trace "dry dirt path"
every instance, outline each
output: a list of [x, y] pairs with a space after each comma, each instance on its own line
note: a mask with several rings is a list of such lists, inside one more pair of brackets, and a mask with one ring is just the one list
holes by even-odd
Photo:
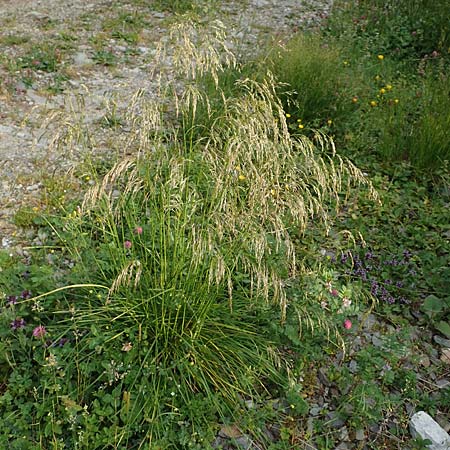
[[[158, 6], [150, 0], [0, 0], [0, 247], [8, 247], [14, 240], [13, 236], [17, 230], [11, 219], [22, 205], [39, 210], [43, 201], [42, 194], [47, 180], [54, 174], [70, 170], [83, 155], [78, 155], [76, 147], [51, 145], [56, 131], [53, 119], [76, 107], [83, 116], [81, 120], [96, 132], [90, 146], [93, 155], [106, 151], [117, 138], [120, 127], [106, 127], [104, 121], [123, 109], [136, 89], [142, 89], [150, 96], [156, 89], [156, 82], [151, 76], [158, 43], [166, 38], [168, 28], [180, 18]], [[329, 12], [332, 0], [236, 0], [206, 2], [199, 16], [204, 27], [218, 19], [224, 23], [233, 50], [247, 58], [253, 57], [270, 37], [287, 37], [298, 28], [315, 22]], [[171, 70], [169, 60], [167, 70]]]

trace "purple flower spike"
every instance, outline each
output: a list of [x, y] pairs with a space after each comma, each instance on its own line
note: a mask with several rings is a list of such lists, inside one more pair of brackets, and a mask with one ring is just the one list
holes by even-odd
[[7, 305], [10, 306], [15, 305], [17, 302], [17, 296], [13, 295], [11, 295], [7, 297]]
[[61, 338], [58, 343], [59, 348], [60, 347], [63, 347], [68, 341], [68, 339], [66, 338]]
[[25, 290], [21, 293], [20, 297], [23, 299], [28, 299], [32, 297], [32, 295], [31, 291], [27, 290]]
[[26, 324], [25, 320], [21, 318], [17, 318], [11, 322], [11, 329], [15, 331], [15, 330], [24, 328]]

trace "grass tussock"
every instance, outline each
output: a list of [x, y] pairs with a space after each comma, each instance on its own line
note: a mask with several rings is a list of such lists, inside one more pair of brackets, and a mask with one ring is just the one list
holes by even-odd
[[[48, 323], [45, 332], [76, 343], [61, 354], [58, 364], [64, 368], [66, 380], [55, 408], [60, 411], [68, 401], [76, 405], [108, 407], [109, 414], [103, 418], [105, 426], [115, 430], [109, 437], [95, 431], [70, 438], [80, 446], [127, 445], [133, 448], [177, 448], [184, 436], [179, 434], [180, 422], [193, 426], [212, 417], [222, 420], [234, 416], [243, 399], [265, 394], [270, 383], [280, 383], [280, 360], [267, 329], [259, 327], [275, 316], [281, 324], [288, 320], [290, 301], [285, 285], [295, 277], [299, 268], [293, 237], [304, 232], [312, 221], [327, 224], [329, 214], [352, 183], [369, 183], [356, 167], [336, 154], [332, 140], [321, 133], [295, 138], [290, 134], [283, 106], [277, 95], [277, 82], [269, 72], [262, 81], [242, 77], [236, 83], [239, 95], [228, 97], [218, 81], [225, 70], [240, 70], [226, 46], [222, 27], [218, 26], [198, 44], [202, 30], [186, 23], [176, 25], [158, 57], [169, 58], [187, 79], [182, 87], [177, 79], [165, 79], [164, 70], [159, 71], [161, 86], [158, 100], [151, 101], [139, 91], [121, 116], [131, 129], [123, 143], [127, 153], [87, 192], [80, 208], [69, 216], [62, 230], [56, 230], [73, 260], [72, 284], [48, 293], [48, 297], [65, 306], [54, 316], [59, 318]], [[86, 138], [84, 117], [74, 108], [74, 117], [62, 120], [67, 130], [55, 142], [91, 148], [92, 140]], [[309, 328], [333, 326], [323, 318], [294, 307], [294, 320]], [[222, 106], [220, 115], [211, 109], [200, 82], [206, 75], [212, 79]], [[198, 140], [192, 130], [206, 123], [212, 126]], [[206, 406], [204, 416], [188, 406], [192, 403]], [[187, 441], [200, 445], [200, 438], [191, 433]], [[187, 53], [191, 64], [184, 64]], [[211, 440], [211, 433], [201, 437]]]

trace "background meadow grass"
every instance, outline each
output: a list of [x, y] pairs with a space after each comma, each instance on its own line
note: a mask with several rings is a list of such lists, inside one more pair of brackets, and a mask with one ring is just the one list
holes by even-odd
[[321, 27], [321, 33], [296, 37], [287, 43], [284, 50], [271, 53], [279, 55], [274, 60], [274, 69], [279, 81], [287, 83], [286, 96], [282, 96], [287, 112], [291, 115], [291, 128], [295, 131], [320, 128], [333, 135], [340, 151], [357, 158], [357, 154], [372, 152], [379, 155], [378, 159], [386, 161], [408, 161], [419, 169], [435, 171], [449, 159], [449, 139], [445, 132], [450, 117], [448, 105], [448, 81], [449, 47], [448, 24], [440, 19], [449, 6], [446, 2], [429, 4], [425, 1], [403, 2], [345, 2], [335, 5], [333, 14]]

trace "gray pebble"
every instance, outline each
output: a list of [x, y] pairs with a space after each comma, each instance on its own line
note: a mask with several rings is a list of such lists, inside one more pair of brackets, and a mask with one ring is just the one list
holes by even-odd
[[434, 341], [441, 346], [446, 348], [450, 348], [450, 340], [448, 339], [442, 338], [441, 336], [437, 335], [433, 336], [433, 338]]
[[377, 335], [373, 335], [371, 341], [372, 339], [372, 344], [376, 347], [382, 347], [383, 343], [383, 342]]
[[330, 420], [326, 423], [333, 428], [338, 429], [342, 428], [345, 424], [345, 421], [341, 419], [336, 411], [332, 411], [328, 413], [327, 418]]
[[331, 384], [328, 378], [326, 369], [323, 367], [321, 367], [318, 371], [318, 376], [319, 380], [323, 385], [327, 386], [331, 386]]
[[365, 440], [366, 436], [365, 435], [365, 431], [362, 429], [357, 429], [355, 433], [355, 439], [359, 441], [361, 441]]
[[351, 360], [348, 366], [349, 367], [349, 371], [354, 374], [354, 373], [358, 372], [358, 365], [356, 361], [355, 360]]
[[450, 381], [447, 379], [441, 379], [436, 381], [436, 385], [441, 389], [446, 388], [450, 386]]

